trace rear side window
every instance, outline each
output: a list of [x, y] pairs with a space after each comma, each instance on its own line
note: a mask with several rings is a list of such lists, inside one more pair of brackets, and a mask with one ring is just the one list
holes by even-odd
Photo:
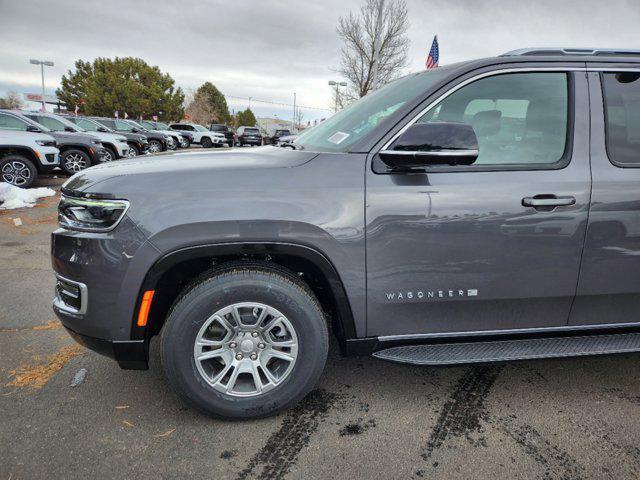
[[567, 74], [554, 72], [511, 73], [492, 76], [480, 79], [455, 91], [421, 117], [419, 123], [446, 121], [467, 123], [473, 127], [479, 143], [479, 156], [473, 165], [536, 166], [543, 167], [558, 164], [565, 156], [569, 116], [569, 86]]
[[627, 166], [640, 167], [640, 72], [622, 72], [618, 73], [603, 73], [602, 78], [605, 112], [606, 136], [606, 145], [609, 158], [612, 163], [619, 166]]

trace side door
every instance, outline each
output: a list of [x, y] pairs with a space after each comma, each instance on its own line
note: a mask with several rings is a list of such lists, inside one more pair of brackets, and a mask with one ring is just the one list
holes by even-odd
[[471, 124], [477, 136], [480, 152], [475, 164], [462, 166], [433, 165], [421, 173], [395, 173], [386, 169], [378, 155], [373, 155], [366, 173], [367, 295], [367, 334], [371, 336], [417, 335], [500, 330], [512, 330], [566, 326], [576, 289], [590, 198], [590, 181], [588, 131], [588, 88], [584, 65], [565, 68], [514, 68], [471, 74], [456, 83], [407, 122], [455, 121]]
[[634, 65], [613, 67], [606, 64], [589, 65], [589, 85], [591, 97], [591, 151], [593, 178], [592, 200], [577, 295], [570, 319], [570, 325], [600, 325], [640, 323], [640, 66]]

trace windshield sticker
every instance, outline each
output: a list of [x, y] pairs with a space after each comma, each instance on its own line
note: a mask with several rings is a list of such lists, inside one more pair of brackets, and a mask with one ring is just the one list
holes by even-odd
[[328, 141], [337, 145], [344, 141], [344, 140], [350, 136], [350, 134], [338, 131], [328, 138], [327, 141]]

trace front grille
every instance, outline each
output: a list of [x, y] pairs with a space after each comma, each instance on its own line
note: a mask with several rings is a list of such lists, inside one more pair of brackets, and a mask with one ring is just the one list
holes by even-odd
[[49, 154], [45, 154], [46, 160], [51, 163], [55, 161], [55, 154], [51, 153], [47, 153]]

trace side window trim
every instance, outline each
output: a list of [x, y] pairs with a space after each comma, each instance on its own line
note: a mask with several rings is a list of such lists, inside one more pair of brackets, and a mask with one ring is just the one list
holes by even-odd
[[449, 173], [505, 171], [559, 170], [569, 165], [573, 150], [573, 143], [575, 124], [575, 94], [574, 76], [575, 72], [587, 73], [587, 67], [566, 66], [568, 67], [526, 67], [506, 68], [488, 71], [471, 76], [447, 90], [417, 112], [411, 114], [411, 119], [379, 148], [375, 150], [372, 166], [375, 174], [393, 174], [385, 168], [377, 170], [375, 158], [377, 153], [390, 147], [397, 138], [427, 113], [455, 92], [476, 81], [488, 77], [513, 73], [526, 73], [530, 72], [539, 73], [550, 72], [567, 74], [568, 100], [567, 135], [564, 154], [560, 160], [552, 164], [498, 164], [455, 166], [435, 166], [424, 169], [425, 173], [445, 172]]
[[607, 98], [604, 79], [604, 74], [609, 73], [640, 73], [640, 68], [617, 68], [619, 69], [613, 68], [588, 68], [588, 71], [593, 72], [598, 72], [603, 105], [603, 115], [605, 152], [610, 163], [617, 168], [640, 168], [640, 162], [636, 163], [625, 163], [617, 161], [614, 159], [610, 152], [608, 128], [609, 130]]

